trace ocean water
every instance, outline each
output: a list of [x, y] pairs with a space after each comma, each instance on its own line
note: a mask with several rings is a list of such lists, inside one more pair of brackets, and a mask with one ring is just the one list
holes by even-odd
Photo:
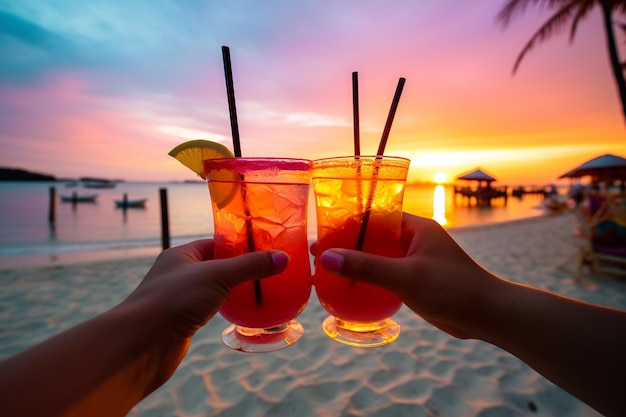
[[[213, 237], [212, 214], [208, 189], [205, 183], [119, 183], [113, 189], [89, 189], [79, 186], [71, 189], [61, 182], [0, 182], [0, 267], [59, 262], [72, 259], [87, 260], [143, 254], [157, 255], [161, 247], [161, 218], [160, 189], [166, 189], [169, 227], [172, 246], [201, 238]], [[495, 201], [491, 207], [468, 206], [460, 197], [454, 198], [453, 186], [408, 185], [405, 194], [404, 211], [426, 217], [434, 218], [446, 227], [454, 227], [486, 224], [542, 215], [542, 197], [529, 194], [522, 199], [509, 197], [506, 205], [501, 201]], [[125, 193], [129, 199], [147, 198], [146, 208], [131, 208], [124, 210], [116, 207], [115, 201], [123, 199]], [[74, 204], [61, 201], [61, 196], [71, 196], [74, 191], [79, 195], [98, 194], [96, 202]], [[315, 208], [312, 197], [309, 202], [309, 239], [314, 241], [316, 234]], [[50, 187], [55, 188], [55, 222], [49, 223]]]

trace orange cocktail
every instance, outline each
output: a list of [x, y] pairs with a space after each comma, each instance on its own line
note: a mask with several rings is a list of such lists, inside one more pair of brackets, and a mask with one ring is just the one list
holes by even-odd
[[293, 344], [303, 334], [302, 326], [294, 320], [305, 307], [310, 295], [312, 281], [308, 251], [306, 220], [311, 168], [311, 162], [307, 160], [270, 158], [226, 158], [205, 160], [204, 167], [211, 196], [215, 231], [215, 258], [220, 259], [232, 257], [248, 252], [269, 249], [281, 249], [290, 255], [290, 263], [284, 272], [261, 281], [243, 283], [233, 288], [220, 311], [221, 315], [232, 324], [223, 332], [223, 340], [229, 347], [239, 350], [254, 352], [273, 351]]
[[[410, 161], [404, 158], [381, 156], [353, 156], [313, 161], [312, 179], [316, 203], [318, 230], [318, 256], [328, 248], [349, 248], [389, 257], [402, 257], [401, 232], [403, 194]], [[342, 343], [357, 346], [379, 346], [395, 340], [399, 334], [399, 325], [389, 318], [401, 307], [401, 300], [390, 292], [378, 287], [346, 279], [326, 271], [316, 259], [314, 279], [316, 292], [321, 304], [331, 315], [324, 322], [322, 327], [328, 336]]]

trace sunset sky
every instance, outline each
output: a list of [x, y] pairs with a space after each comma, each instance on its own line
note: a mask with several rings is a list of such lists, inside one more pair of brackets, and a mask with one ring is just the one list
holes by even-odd
[[[216, 1], [114, 0], [0, 1], [0, 166], [21, 168], [64, 177], [95, 176], [142, 181], [192, 180], [195, 176], [166, 153], [178, 143], [198, 138], [220, 141], [232, 149], [221, 49], [226, 44], [231, 50], [243, 155], [319, 158], [353, 153], [351, 72], [359, 71], [362, 145], [362, 154], [375, 153], [399, 76], [407, 79], [385, 154], [411, 158], [410, 179], [431, 181], [438, 172], [452, 179], [479, 166], [496, 176], [499, 184], [546, 184], [580, 163], [605, 152], [626, 156], [626, 128], [609, 63], [600, 13], [596, 11], [581, 24], [573, 44], [569, 44], [567, 31], [532, 50], [513, 77], [512, 68], [520, 49], [550, 14], [532, 7], [505, 29], [495, 19], [506, 0], [334, 1], [242, 0]], [[622, 33], [618, 33], [619, 46], [626, 46]]]

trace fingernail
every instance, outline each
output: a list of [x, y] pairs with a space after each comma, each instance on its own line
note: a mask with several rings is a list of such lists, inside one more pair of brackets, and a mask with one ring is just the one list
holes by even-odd
[[275, 252], [271, 254], [271, 258], [275, 269], [283, 269], [289, 262], [289, 258], [287, 254], [283, 252]]
[[336, 252], [332, 251], [326, 251], [321, 255], [320, 259], [322, 266], [329, 271], [340, 272], [343, 266], [344, 262], [344, 256]]

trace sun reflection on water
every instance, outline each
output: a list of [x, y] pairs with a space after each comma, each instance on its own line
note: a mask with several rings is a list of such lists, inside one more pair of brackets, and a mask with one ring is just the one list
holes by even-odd
[[433, 214], [432, 218], [440, 224], [440, 225], [445, 226], [447, 222], [446, 213], [446, 202], [445, 189], [443, 185], [437, 185], [434, 190], [433, 197]]

